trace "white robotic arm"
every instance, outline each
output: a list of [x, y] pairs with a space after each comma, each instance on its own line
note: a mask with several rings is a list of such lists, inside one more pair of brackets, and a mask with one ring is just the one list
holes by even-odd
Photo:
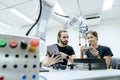
[[[86, 23], [84, 19], [85, 18], [73, 16], [60, 16], [60, 15], [55, 13], [54, 11], [53, 13], [53, 8], [55, 4], [56, 0], [52, 1], [54, 0], [43, 0], [42, 3], [42, 12], [39, 20], [38, 21], [37, 25], [32, 29], [32, 32], [31, 30], [29, 36], [35, 36], [40, 38], [41, 45], [39, 46], [41, 46], [40, 49], [40, 56], [44, 55], [45, 53], [46, 55], [46, 49], [45, 51], [46, 47], [45, 43], [46, 39], [46, 30], [47, 24], [49, 20], [50, 16], [51, 17], [60, 23], [63, 24], [64, 28], [66, 29], [70, 27], [79, 27], [79, 40], [81, 40], [81, 32], [82, 34], [85, 33], [88, 28], [87, 29]], [[81, 44], [81, 41], [79, 41], [80, 43], [78, 44]]]
[[43, 0], [42, 3], [42, 11], [41, 16], [37, 24], [33, 30], [31, 31], [30, 35], [32, 36], [36, 36], [45, 41], [46, 39], [45, 38], [46, 34], [46, 30], [47, 24], [49, 20], [50, 17], [54, 19], [60, 23], [63, 24], [64, 28], [66, 29], [70, 27], [79, 27], [79, 33], [82, 34], [80, 33], [85, 33], [88, 29], [86, 25], [86, 22], [84, 18], [83, 17], [69, 16], [64, 16], [57, 13], [53, 11], [53, 8], [55, 4], [56, 0]]

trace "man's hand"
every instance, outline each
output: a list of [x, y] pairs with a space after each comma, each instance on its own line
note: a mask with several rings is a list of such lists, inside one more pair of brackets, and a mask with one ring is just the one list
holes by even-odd
[[62, 52], [60, 52], [62, 58], [66, 59], [66, 58], [68, 55]]
[[51, 57], [50, 57], [48, 53], [44, 62], [44, 66], [50, 66], [54, 64], [60, 62], [58, 61], [62, 59], [60, 55], [57, 55], [56, 57], [56, 53], [53, 53]]

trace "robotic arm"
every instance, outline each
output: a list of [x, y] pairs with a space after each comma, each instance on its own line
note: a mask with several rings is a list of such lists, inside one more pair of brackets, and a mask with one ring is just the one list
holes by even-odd
[[40, 6], [41, 10], [40, 8], [41, 12], [40, 16], [37, 20], [37, 24], [34, 26], [35, 25], [31, 26], [34, 28], [30, 28], [28, 32], [26, 33], [30, 35], [28, 36], [35, 36], [39, 38], [40, 38], [40, 43], [41, 41], [40, 47], [41, 45], [40, 50], [40, 55], [41, 59], [46, 53], [46, 49], [45, 51], [46, 47], [45, 43], [46, 39], [46, 30], [47, 24], [49, 20], [50, 16], [51, 17], [60, 23], [63, 24], [64, 28], [67, 29], [70, 27], [79, 27], [79, 44], [81, 47], [81, 39], [82, 37], [86, 39], [85, 36], [86, 38], [85, 34], [88, 29], [87, 25], [86, 27], [86, 22], [84, 18], [80, 17], [72, 16], [65, 16], [58, 14], [54, 12], [53, 13], [53, 8], [55, 4], [55, 1], [53, 0], [44, 0], [42, 1], [40, 0], [41, 2]]
[[[57, 13], [53, 11], [53, 8], [55, 4], [56, 0], [43, 0], [42, 3], [42, 12], [39, 20], [38, 21], [37, 25], [32, 30], [30, 34], [30, 35], [39, 37], [41, 40], [45, 41], [46, 39], [45, 40], [46, 32], [46, 27], [49, 20], [50, 16], [57, 21], [62, 24], [63, 24], [64, 27], [62, 28], [68, 29], [66, 28], [73, 27], [79, 27], [79, 41], [81, 38], [81, 33], [82, 35], [85, 34], [88, 29], [87, 25], [86, 27], [86, 22], [84, 18], [83, 17], [69, 16], [64, 16]], [[81, 44], [80, 42], [79, 44]]]

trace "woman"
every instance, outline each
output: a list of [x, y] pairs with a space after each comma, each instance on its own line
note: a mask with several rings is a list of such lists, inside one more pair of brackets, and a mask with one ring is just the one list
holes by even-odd
[[92, 59], [99, 58], [107, 60], [106, 61], [107, 68], [109, 68], [110, 63], [111, 59], [111, 58], [113, 55], [113, 54], [110, 48], [106, 46], [99, 45], [98, 42], [98, 35], [96, 31], [91, 31], [93, 30], [87, 32], [89, 33], [85, 34], [87, 35], [88, 42], [90, 46], [90, 47], [88, 50], [85, 46], [81, 46], [80, 50], [81, 52], [81, 56], [79, 57], [84, 58], [94, 58]]

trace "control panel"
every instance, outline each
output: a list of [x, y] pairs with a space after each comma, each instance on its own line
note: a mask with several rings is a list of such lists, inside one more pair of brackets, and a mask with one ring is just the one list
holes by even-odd
[[25, 36], [10, 35], [6, 34], [0, 34], [0, 80], [39, 80], [39, 60], [40, 62], [39, 53], [39, 47], [40, 43], [38, 38]]

